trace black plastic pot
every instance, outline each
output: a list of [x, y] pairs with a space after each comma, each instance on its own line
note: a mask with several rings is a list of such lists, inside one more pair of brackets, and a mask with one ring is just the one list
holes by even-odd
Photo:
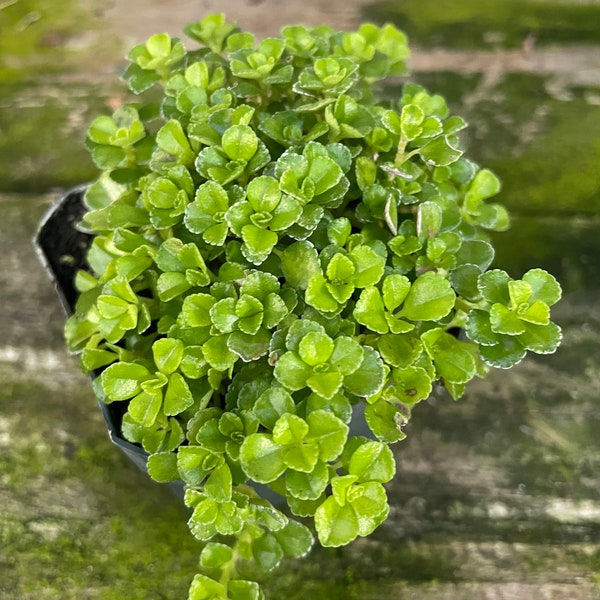
[[[78, 229], [77, 225], [85, 210], [83, 199], [87, 186], [83, 185], [75, 188], [66, 193], [46, 214], [42, 220], [34, 240], [34, 245], [39, 257], [55, 286], [59, 298], [67, 316], [73, 315], [78, 293], [74, 286], [75, 272], [84, 267], [86, 253], [92, 240], [92, 236]], [[98, 403], [102, 412], [111, 441], [142, 471], [147, 472], [147, 462], [148, 454], [140, 446], [130, 443], [121, 436], [122, 407], [120, 403], [106, 404], [100, 400]], [[168, 485], [177, 496], [183, 497], [183, 482], [173, 482]]]
[[[83, 199], [87, 186], [83, 185], [75, 188], [67, 192], [47, 213], [40, 224], [34, 243], [39, 256], [55, 286], [58, 296], [67, 315], [73, 315], [79, 292], [74, 288], [74, 279], [78, 270], [85, 267], [85, 258], [92, 236], [76, 228], [85, 211]], [[121, 423], [125, 408], [123, 403], [117, 402], [106, 404], [99, 400], [98, 402], [106, 424], [111, 441], [141, 470], [147, 473], [147, 463], [148, 455], [142, 447], [127, 441], [121, 435]], [[352, 435], [373, 436], [364, 418], [364, 405], [360, 403], [353, 407], [354, 412], [350, 428]], [[283, 498], [264, 485], [256, 484], [255, 488], [260, 494], [276, 505], [282, 504]], [[184, 489], [183, 482], [173, 482], [167, 484], [178, 497], [183, 497]]]

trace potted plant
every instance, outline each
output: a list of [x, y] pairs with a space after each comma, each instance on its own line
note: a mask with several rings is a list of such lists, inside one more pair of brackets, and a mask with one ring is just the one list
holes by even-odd
[[76, 255], [86, 254], [87, 265], [76, 271], [77, 304], [64, 329], [70, 350], [81, 354], [82, 369], [94, 375], [95, 392], [117, 422], [117, 434], [141, 455], [151, 477], [160, 482], [181, 482], [192, 534], [205, 543], [189, 598], [260, 599], [259, 573], [272, 571], [284, 557], [306, 555], [313, 542], [313, 526], [320, 544], [337, 547], [369, 534], [385, 520], [389, 510], [384, 484], [394, 477], [395, 463], [389, 445], [402, 439], [414, 406], [428, 398], [438, 383], [456, 400], [473, 377], [483, 377], [489, 367], [510, 368], [528, 352], [553, 353], [561, 340], [560, 328], [550, 320], [550, 307], [560, 299], [560, 285], [545, 270], [531, 269], [518, 280], [491, 266], [495, 254], [488, 233], [509, 227], [507, 211], [490, 200], [501, 188], [495, 175], [464, 157], [457, 135], [466, 122], [450, 113], [443, 98], [407, 81], [400, 99], [380, 100], [376, 83], [389, 76], [404, 76], [409, 52], [404, 35], [391, 25], [364, 24], [354, 33], [298, 26], [284, 27], [280, 37], [258, 41], [217, 14], [184, 29], [198, 45], [193, 51], [163, 33], [132, 49], [124, 78], [140, 99], [92, 121], [87, 142], [101, 175], [75, 198], [84, 204]]

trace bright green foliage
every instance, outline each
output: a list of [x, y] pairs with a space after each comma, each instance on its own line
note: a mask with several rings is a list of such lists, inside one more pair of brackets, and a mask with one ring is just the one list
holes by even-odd
[[274, 369], [274, 376], [283, 387], [292, 392], [308, 388], [317, 395], [330, 400], [340, 391], [353, 396], [367, 397], [376, 394], [383, 384], [384, 378], [383, 364], [373, 349], [367, 346], [363, 346], [353, 338], [341, 335], [334, 339], [330, 338], [323, 327], [312, 321], [295, 321], [290, 328], [286, 340], [288, 351], [279, 357]]
[[271, 483], [287, 471], [293, 472], [312, 473], [318, 464], [334, 460], [341, 454], [348, 432], [347, 426], [331, 413], [326, 411], [314, 411], [305, 420], [295, 414], [285, 413], [275, 422], [272, 434], [255, 433], [249, 436], [244, 440], [240, 450], [240, 460], [244, 469], [252, 479], [261, 483]]
[[342, 203], [344, 195], [348, 189], [349, 183], [344, 174], [350, 165], [351, 158], [347, 149], [335, 145], [325, 146], [317, 142], [310, 141], [305, 146], [302, 154], [289, 151], [280, 156], [275, 166], [275, 174], [278, 179], [280, 189], [287, 194], [294, 198], [304, 206], [309, 203], [319, 206], [336, 207]]
[[395, 471], [395, 462], [391, 451], [387, 445], [381, 442], [367, 442], [358, 446], [350, 456], [347, 475], [333, 477], [331, 481], [332, 493], [319, 507], [315, 514], [315, 524], [322, 544], [328, 546], [338, 546], [347, 544], [358, 535], [367, 536], [386, 518], [389, 511], [386, 494], [382, 484], [393, 478]]
[[[92, 157], [102, 173], [86, 192], [83, 225], [93, 236], [86, 270], [77, 275], [78, 304], [65, 329], [70, 348], [81, 353], [83, 369], [98, 373], [97, 391], [105, 402], [123, 402], [122, 434], [148, 451], [148, 471], [155, 480], [184, 482], [191, 534], [205, 543], [189, 599], [257, 600], [264, 596], [254, 579], [272, 571], [283, 558], [305, 556], [314, 541], [309, 529], [260, 495], [266, 485], [299, 517], [311, 517], [320, 543], [335, 547], [371, 533], [390, 512], [384, 485], [394, 476], [395, 464], [389, 444], [402, 440], [412, 409], [440, 382], [457, 399], [472, 378], [484, 375], [489, 365], [506, 369], [529, 352], [551, 353], [560, 343], [560, 330], [550, 319], [550, 307], [560, 299], [560, 285], [546, 272], [535, 268], [516, 281], [500, 270], [489, 270], [495, 255], [487, 231], [502, 231], [510, 224], [504, 207], [489, 200], [501, 190], [497, 177], [464, 157], [458, 134], [467, 124], [452, 114], [443, 98], [407, 81], [399, 100], [379, 101], [376, 83], [389, 75], [402, 76], [409, 53], [404, 34], [390, 25], [364, 24], [355, 32], [339, 32], [327, 27], [285, 27], [280, 37], [260, 41], [214, 14], [184, 30], [200, 46], [188, 52], [181, 41], [159, 33], [131, 51], [124, 79], [137, 95], [156, 87], [148, 97], [93, 120], [87, 138]], [[353, 427], [363, 414], [371, 438], [353, 436]]]
[[384, 334], [390, 332], [398, 334], [410, 331], [415, 327], [410, 321], [439, 321], [449, 313], [454, 306], [456, 296], [448, 280], [440, 274], [429, 271], [417, 277], [413, 283], [404, 275], [394, 274], [387, 276], [383, 282], [381, 292], [375, 286], [367, 288], [361, 293], [353, 313], [358, 322], [373, 331]]
[[171, 39], [167, 33], [152, 35], [144, 45], [137, 45], [130, 52], [128, 57], [131, 63], [124, 76], [133, 90], [137, 93], [144, 91], [159, 81], [165, 81], [174, 66], [181, 62], [185, 56], [185, 49], [182, 43], [177, 40]]
[[295, 198], [282, 193], [279, 188], [279, 182], [275, 178], [268, 176], [261, 176], [250, 181], [247, 187], [247, 196], [246, 200], [238, 202], [227, 211], [225, 218], [232, 232], [240, 237], [244, 241], [241, 250], [246, 259], [255, 264], [261, 264], [269, 255], [279, 240], [278, 232], [287, 230], [295, 223], [302, 213], [302, 204]]
[[334, 316], [340, 313], [347, 305], [357, 288], [363, 288], [376, 284], [382, 277], [385, 266], [385, 258], [370, 247], [365, 245], [355, 246], [349, 253], [342, 249], [328, 259], [329, 252], [323, 252], [322, 259], [324, 266], [324, 273], [317, 272], [309, 279], [305, 299], [307, 303], [326, 316]]
[[186, 208], [185, 217], [185, 224], [192, 233], [201, 234], [204, 241], [210, 245], [219, 246], [223, 245], [228, 233], [228, 226], [225, 219], [225, 215], [230, 203], [228, 193], [221, 185], [214, 181], [207, 181], [199, 186], [196, 191], [194, 201]]
[[152, 428], [157, 421], [165, 421], [168, 416], [179, 415], [193, 404], [194, 400], [186, 380], [179, 370], [185, 350], [182, 342], [178, 339], [160, 338], [152, 346], [152, 354], [154, 362], [154, 369], [150, 370], [138, 363], [117, 362], [106, 368], [101, 375], [101, 382], [107, 401], [129, 400], [128, 414], [133, 421], [146, 428]]
[[181, 165], [177, 165], [168, 170], [167, 176], [147, 176], [142, 182], [142, 197], [145, 207], [148, 211], [152, 225], [157, 229], [168, 229], [180, 223], [187, 207], [195, 192], [193, 179], [188, 169]]
[[502, 368], [508, 368], [521, 360], [528, 350], [543, 354], [553, 353], [560, 343], [561, 335], [560, 328], [550, 321], [550, 307], [561, 298], [561, 289], [555, 278], [539, 268], [527, 272], [521, 280], [513, 280], [505, 272], [496, 270], [489, 271], [479, 276], [477, 284], [483, 301], [483, 307], [473, 311], [469, 316], [466, 328], [467, 335], [481, 346], [481, 356], [490, 365]]

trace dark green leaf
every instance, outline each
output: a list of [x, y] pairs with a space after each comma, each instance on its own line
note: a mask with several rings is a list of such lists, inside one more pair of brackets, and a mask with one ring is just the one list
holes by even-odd
[[295, 558], [300, 558], [306, 555], [310, 550], [314, 541], [311, 533], [309, 529], [297, 521], [290, 519], [283, 529], [272, 533], [279, 543], [286, 557]]
[[463, 264], [454, 269], [449, 275], [449, 280], [453, 288], [458, 295], [470, 300], [476, 300], [480, 298], [480, 293], [477, 284], [478, 279], [482, 272], [481, 268], [473, 264]]
[[253, 557], [260, 569], [264, 572], [269, 572], [276, 568], [284, 557], [283, 550], [275, 537], [271, 534], [267, 533], [253, 541], [252, 548]]
[[494, 258], [494, 249], [490, 243], [480, 240], [464, 240], [460, 248], [456, 254], [458, 264], [467, 265], [476, 265], [483, 273], [490, 265]]
[[483, 297], [490, 303], [498, 303], [507, 306], [510, 302], [510, 298], [508, 288], [508, 283], [511, 279], [506, 272], [496, 269], [485, 273], [480, 276], [478, 282], [478, 286]]
[[510, 336], [502, 336], [499, 343], [493, 345], [480, 347], [480, 353], [483, 360], [488, 364], [495, 367], [507, 369], [520, 362], [524, 357], [526, 353], [526, 349], [520, 344], [518, 340]]

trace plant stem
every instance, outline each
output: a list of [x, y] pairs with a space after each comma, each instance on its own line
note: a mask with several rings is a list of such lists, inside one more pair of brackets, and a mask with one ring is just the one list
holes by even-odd
[[227, 591], [228, 584], [230, 580], [234, 577], [236, 570], [235, 566], [237, 561], [239, 557], [238, 546], [239, 541], [236, 541], [232, 548], [232, 556], [230, 560], [223, 565], [219, 581]]
[[419, 153], [420, 149], [417, 148], [407, 153], [405, 152], [408, 141], [402, 134], [398, 143], [396, 155], [394, 161], [394, 167], [398, 168], [413, 156]]

